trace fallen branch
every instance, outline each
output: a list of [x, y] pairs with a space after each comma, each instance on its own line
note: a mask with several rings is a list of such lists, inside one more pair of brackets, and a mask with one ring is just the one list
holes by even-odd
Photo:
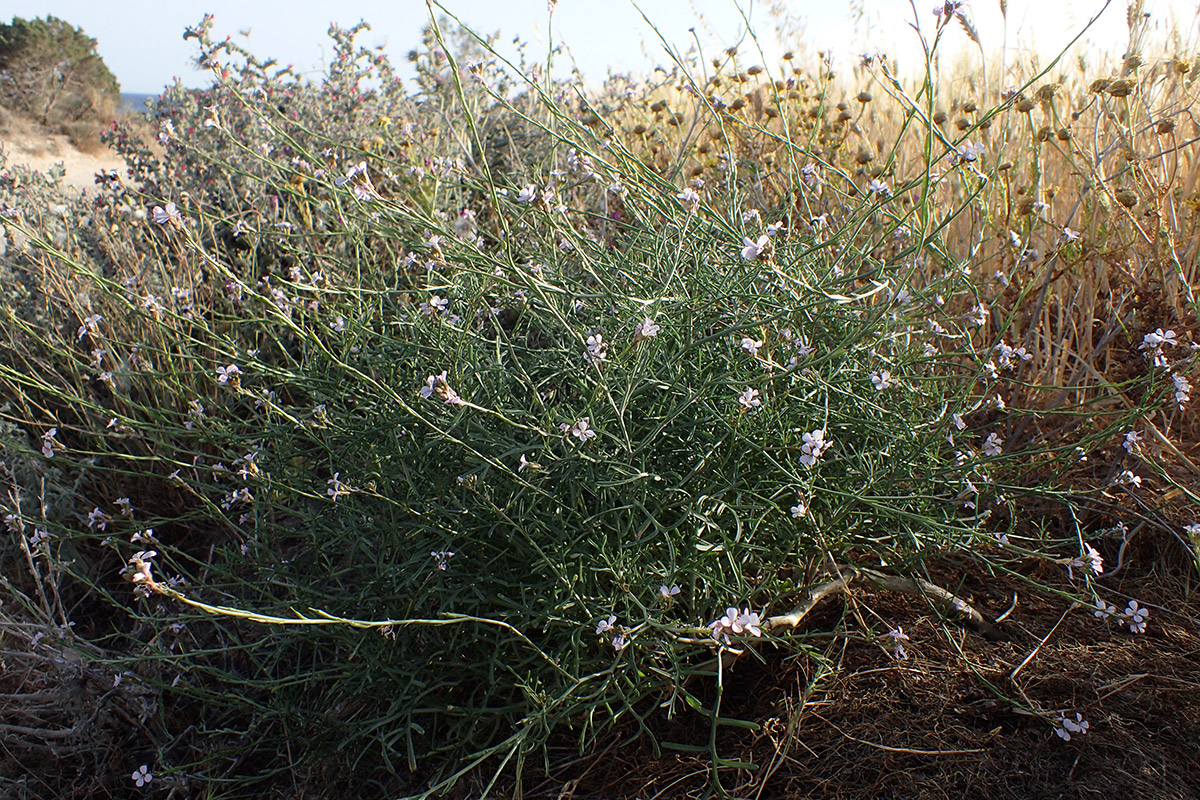
[[991, 622], [964, 600], [943, 588], [923, 579], [891, 575], [870, 569], [845, 566], [838, 569], [842, 576], [811, 588], [804, 599], [790, 612], [768, 618], [761, 624], [764, 630], [773, 631], [788, 628], [795, 628], [818, 603], [827, 597], [846, 591], [855, 583], [864, 579], [883, 589], [921, 597], [928, 601], [947, 618], [960, 620], [977, 632], [995, 641], [1006, 637], [1000, 628]]

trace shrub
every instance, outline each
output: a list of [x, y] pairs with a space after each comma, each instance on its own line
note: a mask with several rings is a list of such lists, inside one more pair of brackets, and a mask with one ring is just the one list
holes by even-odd
[[[707, 756], [716, 782], [733, 763], [709, 734], [740, 721], [724, 701], [731, 659], [809, 650], [809, 639], [789, 631], [812, 586], [842, 573], [947, 599], [923, 577], [930, 558], [1013, 573], [1033, 562], [1076, 565], [1062, 594], [1094, 602], [1080, 518], [1089, 489], [1067, 488], [1079, 460], [1163, 402], [1168, 368], [1190, 370], [1194, 355], [1077, 385], [1072, 406], [1054, 407], [1063, 385], [1031, 379], [1041, 364], [1012, 339], [1017, 308], [1045, 284], [1030, 278], [1010, 291], [978, 276], [993, 257], [1049, 278], [1054, 261], [1078, 253], [1057, 231], [1046, 263], [1004, 238], [993, 250], [961, 249], [944, 232], [969, 227], [993, 178], [912, 106], [895, 141], [860, 160], [850, 131], [787, 109], [756, 123], [693, 93], [692, 120], [657, 104], [661, 88], [612, 83], [601, 104], [490, 55], [468, 66], [436, 27], [418, 54], [419, 92], [407, 95], [382, 54], [356, 47], [353, 31], [333, 30], [336, 57], [323, 83], [311, 86], [227, 42], [213, 42], [208, 20], [189, 32], [220, 79], [211, 90], [170, 89], [153, 108], [163, 153], [118, 125], [109, 138], [126, 155], [131, 181], [104, 175], [94, 200], [55, 210], [30, 178], [5, 224], [26, 238], [13, 251], [0, 371], [22, 469], [13, 486], [14, 523], [47, 532], [36, 552], [71, 576], [74, 597], [105, 598], [107, 614], [92, 609], [78, 633], [113, 645], [109, 663], [160, 692], [166, 720], [204, 732], [195, 762], [165, 752], [157, 774], [209, 779], [225, 748], [251, 753], [232, 793], [277, 770], [316, 769], [329, 755], [353, 762], [344, 783], [433, 794], [540, 756], [552, 736], [571, 736], [582, 749], [613, 727]], [[686, 143], [649, 129], [626, 136], [623, 115], [658, 114]], [[684, 715], [702, 721], [700, 739], [668, 724]]]
[[85, 120], [110, 120], [120, 101], [119, 84], [96, 52], [96, 41], [85, 34], [81, 29], [48, 14], [45, 19], [26, 20], [16, 16], [9, 24], [0, 24], [0, 104], [28, 115], [44, 124], [76, 123]]

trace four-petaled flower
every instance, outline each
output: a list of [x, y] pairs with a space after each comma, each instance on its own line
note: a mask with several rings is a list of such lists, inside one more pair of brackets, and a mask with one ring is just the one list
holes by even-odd
[[533, 184], [527, 184], [522, 187], [517, 198], [519, 203], [529, 203], [536, 199], [537, 195], [537, 187]]
[[757, 407], [762, 403], [758, 397], [759, 391], [748, 386], [745, 391], [738, 396], [738, 402], [747, 410]]
[[1130, 632], [1140, 634], [1146, 632], [1146, 620], [1149, 614], [1148, 609], [1140, 606], [1136, 600], [1130, 600], [1124, 612], [1124, 618], [1123, 623], [1128, 625]]
[[1003, 439], [995, 432], [989, 434], [984, 443], [983, 448], [984, 453], [988, 456], [994, 457], [1002, 454]]
[[832, 446], [832, 441], [825, 439], [824, 429], [817, 429], [803, 434], [802, 453], [799, 460], [806, 466], [813, 466], [822, 455]]
[[770, 246], [770, 237], [763, 233], [757, 240], [753, 240], [748, 237], [744, 237], [741, 255], [744, 260], [751, 261], [758, 259]]
[[763, 346], [763, 340], [756, 340], [750, 337], [743, 337], [741, 341], [741, 347], [751, 355], [757, 357], [759, 348]]
[[603, 340], [602, 334], [596, 333], [588, 336], [586, 341], [587, 359], [592, 363], [598, 365], [608, 357], [608, 346]]
[[654, 323], [650, 317], [645, 317], [644, 320], [635, 327], [633, 337], [633, 343], [636, 344], [644, 339], [656, 337], [660, 330], [660, 326]]
[[586, 443], [589, 439], [594, 438], [597, 434], [595, 430], [590, 428], [590, 417], [583, 417], [574, 423], [569, 429], [569, 433], [577, 438], [582, 443]]
[[877, 391], [882, 391], [895, 385], [890, 371], [884, 370], [876, 372], [874, 371], [870, 373], [870, 378], [874, 386]]
[[875, 178], [870, 181], [867, 188], [869, 192], [886, 197], [890, 197], [892, 193], [890, 187], [885, 181]]
[[153, 776], [149, 769], [148, 765], [143, 764], [132, 774], [131, 778], [137, 787], [142, 787], [151, 783], [153, 779]]
[[1058, 727], [1053, 732], [1065, 741], [1071, 741], [1071, 734], [1083, 735], [1087, 733], [1090, 726], [1087, 720], [1077, 711], [1073, 720], [1065, 715], [1060, 716], [1057, 722]]
[[168, 202], [165, 207], [155, 206], [152, 211], [152, 217], [154, 222], [160, 225], [171, 224], [177, 226], [181, 226], [183, 222], [183, 217], [173, 202]]
[[808, 507], [802, 499], [797, 501], [797, 504], [790, 508], [790, 513], [793, 518], [802, 518], [806, 516], [808, 512]]
[[611, 615], [605, 620], [600, 620], [596, 628], [596, 634], [601, 635], [608, 631], [613, 629], [617, 619], [616, 615]]
[[730, 644], [729, 633], [740, 634], [744, 632], [757, 637], [762, 637], [760, 616], [749, 608], [740, 611], [735, 607], [726, 608], [725, 615], [711, 623], [707, 626], [713, 631], [713, 638], [719, 640], [723, 638], [726, 644]]
[[218, 367], [216, 371], [218, 376], [218, 383], [224, 385], [226, 384], [237, 383], [238, 379], [242, 372], [238, 366], [232, 364], [225, 367]]
[[665, 599], [669, 600], [680, 593], [680, 587], [677, 585], [673, 585], [669, 587], [665, 584], [664, 584], [659, 587], [659, 594]]

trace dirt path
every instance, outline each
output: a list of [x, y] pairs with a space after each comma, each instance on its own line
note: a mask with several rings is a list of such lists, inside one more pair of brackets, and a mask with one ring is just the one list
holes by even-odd
[[123, 161], [114, 153], [106, 149], [94, 155], [84, 153], [74, 147], [64, 134], [4, 133], [0, 135], [0, 149], [7, 158], [6, 170], [14, 165], [21, 165], [44, 173], [60, 162], [65, 168], [64, 184], [79, 190], [84, 190], [94, 185], [94, 174], [102, 170], [123, 168]]

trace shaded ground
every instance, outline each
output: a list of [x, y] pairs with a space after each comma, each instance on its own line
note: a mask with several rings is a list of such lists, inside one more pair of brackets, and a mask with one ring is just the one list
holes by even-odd
[[[805, 622], [806, 631], [833, 630], [844, 623], [847, 637], [818, 636], [810, 641], [837, 667], [829, 679], [810, 687], [822, 670], [816, 657], [788, 660], [764, 650], [764, 661], [744, 658], [726, 674], [723, 714], [760, 723], [758, 732], [722, 728], [716, 748], [721, 757], [756, 763], [757, 770], [722, 769], [721, 782], [730, 796], [741, 798], [1098, 798], [1200, 798], [1200, 692], [1200, 606], [1185, 579], [1176, 579], [1169, 592], [1148, 590], [1163, 577], [1146, 574], [1136, 581], [1146, 597], [1158, 594], [1146, 635], [1135, 636], [1080, 607], [1068, 612], [1065, 602], [1032, 593], [1014, 579], [981, 581], [947, 572], [943, 579], [964, 578], [963, 591], [994, 616], [1004, 612], [1017, 594], [1017, 604], [1005, 624], [1008, 641], [995, 642], [937, 621], [919, 599], [857, 591], [848, 598], [833, 598]], [[624, 744], [614, 737], [603, 754], [581, 758], [569, 745], [556, 752], [562, 760], [546, 774], [524, 780], [525, 798], [671, 798], [707, 796], [712, 764], [707, 754], [665, 752], [657, 758], [648, 744]], [[877, 617], [909, 634], [909, 659], [897, 662], [885, 647], [856, 636], [857, 620]], [[658, 712], [649, 723], [662, 740], [705, 746], [710, 731], [705, 719], [687, 714], [670, 723]], [[1081, 712], [1091, 725], [1087, 733], [1063, 742], [1046, 720], [1018, 708]]]

